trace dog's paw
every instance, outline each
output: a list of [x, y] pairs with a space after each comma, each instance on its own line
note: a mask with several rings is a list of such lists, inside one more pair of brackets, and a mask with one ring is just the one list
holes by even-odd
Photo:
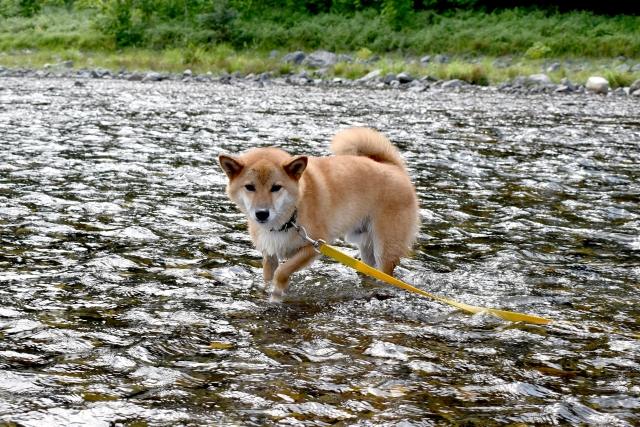
[[263, 291], [267, 293], [269, 293], [272, 286], [271, 282], [263, 282], [262, 286], [259, 288]]
[[272, 303], [282, 303], [283, 299], [283, 292], [279, 290], [273, 289], [270, 295], [269, 302]]

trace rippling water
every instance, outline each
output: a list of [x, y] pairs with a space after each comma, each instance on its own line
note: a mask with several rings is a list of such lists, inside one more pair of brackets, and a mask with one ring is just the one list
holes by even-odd
[[[640, 425], [640, 341], [629, 335], [640, 330], [640, 105], [637, 100], [574, 96], [558, 97], [505, 95], [488, 90], [462, 93], [382, 91], [340, 88], [174, 83], [144, 83], [92, 80], [79, 87], [73, 80], [1, 79], [0, 90], [0, 421], [29, 426], [83, 424], [235, 424], [345, 425], [550, 424]], [[559, 321], [548, 327], [509, 324], [485, 315], [470, 316], [450, 308], [361, 278], [327, 259], [296, 275], [284, 305], [269, 305], [262, 289], [259, 254], [252, 249], [243, 218], [224, 196], [225, 178], [214, 162], [219, 151], [235, 152], [256, 146], [277, 145], [296, 153], [327, 154], [327, 142], [337, 129], [355, 125], [377, 126], [402, 149], [419, 192], [422, 226], [414, 255], [403, 262], [398, 275], [423, 289], [469, 303], [538, 314]]]

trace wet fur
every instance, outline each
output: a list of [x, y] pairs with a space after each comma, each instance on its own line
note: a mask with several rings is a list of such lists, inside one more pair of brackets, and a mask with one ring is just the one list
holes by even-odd
[[[418, 206], [414, 188], [407, 174], [403, 160], [396, 148], [379, 132], [366, 128], [352, 128], [340, 132], [332, 139], [331, 148], [336, 156], [322, 157], [292, 156], [278, 148], [263, 148], [253, 149], [238, 156], [219, 155], [219, 163], [229, 178], [227, 194], [247, 217], [251, 237], [256, 247], [263, 255], [263, 274], [265, 282], [273, 284], [271, 300], [280, 301], [289, 283], [291, 274], [310, 264], [318, 255], [293, 229], [278, 231], [297, 211], [297, 223], [305, 227], [311, 238], [332, 242], [340, 236], [359, 246], [361, 260], [391, 275], [400, 258], [407, 254], [414, 241], [418, 226]], [[264, 210], [270, 211], [268, 220], [261, 223], [257, 215]], [[248, 191], [246, 185], [253, 186], [254, 191]]]

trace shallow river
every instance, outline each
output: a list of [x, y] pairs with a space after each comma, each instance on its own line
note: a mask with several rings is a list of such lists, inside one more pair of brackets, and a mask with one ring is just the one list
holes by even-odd
[[[487, 91], [455, 93], [235, 84], [142, 83], [91, 79], [78, 86], [70, 79], [4, 79], [0, 80], [0, 421], [25, 425], [324, 425], [399, 426], [523, 424], [640, 425], [640, 340], [631, 335], [640, 332], [640, 104], [637, 100], [582, 96], [516, 96]], [[428, 291], [468, 303], [537, 314], [557, 321], [549, 326], [511, 324], [486, 315], [468, 315], [447, 306], [367, 280], [330, 261], [322, 260], [296, 275], [283, 305], [269, 304], [261, 283], [260, 259], [247, 236], [245, 220], [224, 195], [225, 178], [214, 160], [219, 152], [237, 152], [254, 146], [277, 145], [296, 153], [324, 155], [335, 130], [355, 125], [374, 126], [388, 135], [402, 150], [419, 193], [422, 226], [414, 254], [396, 271], [400, 277]]]

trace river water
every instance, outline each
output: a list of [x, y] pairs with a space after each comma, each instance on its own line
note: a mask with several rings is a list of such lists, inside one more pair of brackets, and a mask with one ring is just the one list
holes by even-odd
[[[0, 422], [24, 425], [388, 425], [640, 425], [640, 340], [631, 335], [640, 331], [640, 103], [633, 99], [592, 96], [505, 95], [489, 89], [458, 92], [379, 90], [306, 86], [172, 82], [146, 83], [108, 80], [36, 79], [0, 79]], [[468, 315], [447, 306], [365, 279], [327, 259], [295, 275], [284, 304], [269, 304], [261, 283], [260, 258], [247, 236], [245, 220], [224, 194], [225, 177], [216, 164], [216, 154], [273, 144], [298, 154], [325, 155], [335, 130], [357, 125], [373, 126], [384, 132], [402, 150], [419, 193], [422, 226], [415, 252], [396, 272], [401, 278], [430, 292], [473, 304], [538, 314], [556, 321], [548, 326], [513, 324], [485, 315]]]

